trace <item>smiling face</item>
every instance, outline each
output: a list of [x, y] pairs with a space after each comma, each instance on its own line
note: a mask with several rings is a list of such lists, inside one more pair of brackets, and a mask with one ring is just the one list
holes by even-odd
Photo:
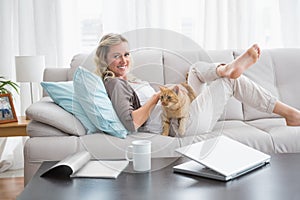
[[108, 65], [108, 70], [114, 72], [115, 76], [126, 80], [127, 79], [126, 74], [128, 73], [130, 64], [130, 54], [128, 44], [127, 42], [121, 42], [120, 44], [111, 46], [109, 49], [109, 51], [106, 58], [106, 61]]

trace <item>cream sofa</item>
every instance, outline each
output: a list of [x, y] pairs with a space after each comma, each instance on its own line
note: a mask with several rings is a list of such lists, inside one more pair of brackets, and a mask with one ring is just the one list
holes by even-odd
[[[44, 92], [44, 96], [40, 101], [33, 104], [27, 109], [26, 114], [32, 119], [27, 128], [27, 132], [30, 137], [27, 141], [24, 148], [25, 164], [25, 184], [29, 181], [43, 161], [54, 160], [59, 160], [74, 152], [86, 149], [92, 153], [94, 157], [103, 159], [110, 158], [124, 158], [124, 149], [132, 140], [144, 138], [152, 140], [152, 157], [165, 157], [176, 156], [174, 149], [180, 146], [218, 135], [223, 134], [252, 147], [267, 153], [277, 153], [300, 152], [300, 127], [287, 127], [283, 119], [278, 116], [261, 113], [239, 102], [233, 98], [229, 102], [223, 115], [211, 133], [197, 133], [193, 136], [180, 138], [163, 136], [149, 133], [140, 133], [128, 135], [126, 139], [120, 139], [100, 132], [96, 134], [86, 134], [85, 129], [77, 118], [57, 105]], [[281, 100], [286, 103], [300, 109], [300, 89], [299, 85], [300, 61], [300, 49], [270, 49], [262, 51], [261, 57], [257, 63], [244, 74], [269, 90]], [[134, 66], [132, 70], [135, 76], [148, 81], [162, 84], [171, 83], [178, 83], [184, 81], [186, 73], [192, 62], [208, 59], [199, 52], [188, 52], [174, 53], [157, 49], [147, 49], [141, 52], [133, 53]], [[92, 55], [79, 54], [73, 57], [70, 68], [46, 68], [44, 74], [44, 81], [71, 81], [76, 68], [80, 65], [91, 70], [94, 66]], [[221, 50], [219, 51], [209, 51], [208, 54], [213, 62], [230, 62], [243, 51]]]

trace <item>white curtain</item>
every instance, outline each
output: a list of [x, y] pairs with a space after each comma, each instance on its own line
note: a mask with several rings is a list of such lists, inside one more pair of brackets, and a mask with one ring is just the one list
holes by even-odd
[[[73, 55], [80, 51], [79, 27], [79, 22], [77, 19], [77, 3], [73, 0], [0, 0], [0, 75], [15, 81], [15, 68], [14, 57], [18, 55], [45, 55], [45, 59], [46, 67], [68, 66]], [[24, 138], [19, 137], [5, 139], [1, 137], [0, 142], [0, 172], [9, 169], [17, 169], [23, 167], [23, 148]], [[18, 115], [25, 115], [25, 110], [30, 104], [30, 95], [29, 84], [23, 83], [20, 86], [20, 96], [14, 93], [15, 107]], [[34, 94], [40, 94], [40, 87], [37, 82], [34, 86]]]
[[179, 32], [189, 37], [206, 49], [248, 48], [252, 43], [258, 43], [263, 48], [290, 47], [300, 47], [299, 39], [300, 35], [299, 25], [300, 17], [299, 11], [300, 5], [300, 0], [195, 0], [124, 0], [120, 1], [116, 0], [103, 0], [103, 29], [105, 33], [112, 32], [117, 32], [121, 33], [139, 28], [151, 27], [167, 29]]
[[281, 21], [282, 19], [281, 28], [282, 39], [284, 43], [284, 46], [291, 47], [299, 47], [300, 45], [300, 1], [298, 0], [279, 0], [279, 11], [281, 15]]
[[[68, 66], [73, 55], [80, 51], [80, 22], [78, 21], [77, 14], [78, 9], [76, 1], [70, 0], [0, 0], [0, 39], [1, 43], [0, 48], [0, 74], [9, 79], [15, 80], [15, 76], [14, 57], [18, 55], [45, 55], [45, 59], [46, 67]], [[29, 94], [29, 85], [21, 85], [21, 92], [23, 108], [20, 109], [20, 104], [17, 97], [16, 100], [16, 108], [17, 112], [23, 115], [25, 110], [29, 105], [30, 101]]]

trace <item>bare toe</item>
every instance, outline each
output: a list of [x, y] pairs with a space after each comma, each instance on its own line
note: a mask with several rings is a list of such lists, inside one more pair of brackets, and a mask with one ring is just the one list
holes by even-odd
[[257, 44], [253, 44], [248, 50], [238, 57], [231, 63], [227, 65], [220, 65], [222, 66], [218, 67], [217, 72], [221, 77], [226, 77], [231, 79], [235, 79], [239, 77], [242, 73], [256, 62], [260, 56], [260, 49], [258, 45]]

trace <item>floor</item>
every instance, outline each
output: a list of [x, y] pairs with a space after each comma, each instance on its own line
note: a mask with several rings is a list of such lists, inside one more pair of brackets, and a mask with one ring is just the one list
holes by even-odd
[[[24, 170], [22, 169], [20, 170], [9, 170], [2, 173], [0, 173], [0, 200], [15, 200], [18, 195], [24, 190]], [[0, 137], [0, 160], [3, 160], [3, 157], [7, 159], [9, 154], [10, 155], [13, 151], [14, 159], [15, 159], [14, 164], [14, 168], [21, 167], [24, 165], [23, 162], [23, 152], [24, 144], [28, 137], [23, 137], [19, 136], [21, 137]]]
[[19, 170], [10, 170], [3, 173], [0, 173], [0, 199], [3, 200], [15, 200], [18, 195], [23, 191], [24, 187], [23, 169]]
[[23, 177], [24, 173], [24, 170], [22, 169], [18, 169], [20, 170], [9, 170], [2, 173], [0, 173], [0, 179], [3, 178], [10, 178]]

